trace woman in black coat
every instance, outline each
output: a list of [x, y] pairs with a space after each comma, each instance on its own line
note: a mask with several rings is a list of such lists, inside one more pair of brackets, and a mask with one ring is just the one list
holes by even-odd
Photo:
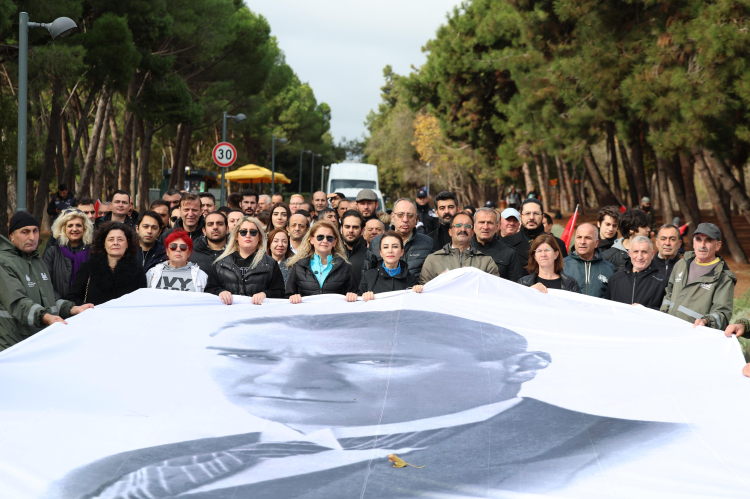
[[285, 290], [283, 277], [277, 262], [265, 252], [266, 244], [266, 234], [262, 224], [257, 218], [244, 216], [233, 228], [228, 239], [229, 243], [224, 251], [216, 260], [209, 275], [205, 291], [219, 296], [224, 304], [231, 305], [233, 301], [233, 295], [248, 296], [252, 297], [252, 303], [258, 305], [266, 298], [283, 298]]
[[286, 263], [290, 270], [286, 286], [286, 295], [292, 303], [300, 303], [303, 296], [323, 294], [341, 294], [346, 295], [346, 300], [352, 302], [357, 300], [357, 283], [350, 264], [346, 259], [341, 240], [338, 231], [334, 225], [326, 221], [317, 221], [308, 232], [304, 238], [296, 255]]
[[377, 267], [366, 271], [362, 277], [359, 288], [359, 293], [365, 302], [374, 299], [376, 293], [405, 290], [411, 288], [416, 292], [421, 293], [423, 286], [417, 285], [418, 277], [409, 273], [407, 263], [402, 259], [404, 252], [403, 239], [396, 231], [388, 231], [381, 236], [379, 243], [379, 253], [382, 258]]
[[580, 289], [576, 280], [563, 273], [563, 257], [555, 238], [549, 234], [543, 234], [536, 237], [530, 248], [528, 264], [526, 268], [530, 274], [521, 278], [518, 282], [522, 285], [536, 289], [543, 293], [547, 293], [548, 289], [558, 289], [572, 292], [580, 293]]
[[78, 305], [85, 303], [90, 303], [98, 305], [125, 295], [138, 289], [147, 287], [145, 272], [137, 261], [138, 239], [134, 231], [121, 222], [109, 222], [102, 225], [94, 234], [89, 259], [82, 264], [72, 283], [66, 299], [74, 302]]

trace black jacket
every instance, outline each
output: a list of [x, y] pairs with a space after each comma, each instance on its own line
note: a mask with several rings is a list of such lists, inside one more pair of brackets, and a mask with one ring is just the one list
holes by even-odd
[[164, 245], [157, 239], [151, 249], [144, 253], [141, 247], [138, 248], [138, 256], [137, 256], [139, 264], [143, 267], [144, 271], [147, 271], [156, 265], [167, 260], [166, 251]]
[[246, 296], [252, 296], [261, 292], [265, 293], [267, 298], [284, 298], [284, 281], [277, 262], [268, 255], [264, 255], [263, 260], [253, 269], [248, 269], [244, 276], [241, 269], [235, 263], [240, 257], [239, 253], [235, 252], [217, 262], [212, 268], [208, 276], [205, 292], [218, 295], [223, 291], [230, 291], [233, 295]]
[[65, 299], [72, 301], [77, 305], [88, 303], [98, 305], [125, 295], [138, 289], [147, 287], [145, 272], [137, 261], [135, 256], [126, 255], [121, 258], [113, 271], [109, 266], [106, 254], [92, 254], [86, 262], [82, 264]]
[[679, 254], [672, 259], [665, 260], [660, 258], [657, 251], [651, 263], [656, 267], [658, 271], [665, 275], [669, 278], [675, 265], [682, 258]]
[[369, 292], [380, 293], [392, 291], [401, 291], [412, 287], [417, 284], [417, 278], [408, 272], [408, 264], [404, 261], [400, 260], [401, 272], [394, 276], [390, 276], [386, 271], [381, 264], [376, 268], [370, 269], [363, 274], [358, 293], [360, 295]]
[[[95, 225], [95, 230], [97, 230], [104, 224], [108, 222], [112, 221], [112, 212], [108, 212], [108, 213], [101, 217], [96, 218], [94, 225]], [[122, 223], [129, 227], [134, 231], [136, 231], [136, 224], [131, 218], [126, 215], [124, 220]]]
[[[63, 299], [68, 293], [70, 288], [73, 265], [71, 260], [67, 258], [63, 255], [59, 246], [51, 246], [48, 251], [45, 249], [43, 260], [49, 272], [56, 300]], [[90, 246], [82, 243], [74, 248], [67, 247], [74, 253], [84, 251], [90, 251]]]
[[609, 249], [604, 252], [603, 257], [615, 266], [615, 271], [618, 272], [625, 268], [626, 264], [630, 262], [630, 257], [628, 249], [625, 248], [623, 244], [624, 238], [618, 238]]
[[[512, 248], [518, 255], [524, 268], [529, 263], [529, 251], [532, 244], [536, 237], [545, 233], [543, 225], [532, 231], [527, 230], [525, 227], [521, 226], [520, 231], [512, 235], [507, 236], [499, 239], [504, 243]], [[564, 259], [568, 254], [565, 244], [561, 239], [554, 237], [560, 249]]]
[[299, 293], [303, 297], [312, 295], [325, 294], [345, 294], [351, 292], [356, 293], [358, 288], [356, 281], [351, 265], [340, 257], [334, 257], [332, 263], [333, 267], [323, 283], [321, 287], [310, 266], [310, 258], [306, 258], [299, 261], [291, 267], [289, 276], [286, 285], [286, 298]]
[[600, 238], [599, 241], [597, 248], [602, 251], [602, 253], [611, 248], [612, 244], [613, 245], [617, 238], [615, 237], [614, 237], [610, 239], [606, 239]]
[[422, 224], [420, 233], [429, 234], [438, 229], [439, 224], [439, 220], [435, 215], [429, 204], [423, 205], [417, 204], [417, 211], [418, 219]]
[[[433, 251], [433, 240], [427, 235], [418, 233], [416, 227], [413, 231], [411, 239], [404, 244], [404, 256], [401, 258], [408, 263], [409, 271], [414, 277], [418, 278], [420, 274], [425, 260]], [[382, 260], [379, 249], [381, 237], [380, 235], [372, 239], [366, 254], [365, 261], [363, 267], [363, 273], [368, 270], [377, 268]]]
[[[576, 280], [566, 275], [562, 272], [560, 272], [560, 276], [562, 281], [562, 290], [578, 293], [580, 293], [580, 289], [578, 284]], [[518, 283], [528, 287], [534, 286], [537, 275], [536, 273], [532, 273], [521, 278]]]
[[345, 245], [344, 247], [347, 259], [351, 265], [358, 287], [362, 277], [362, 271], [367, 252], [367, 247], [364, 239], [361, 237], [354, 242], [354, 246], [351, 250]]
[[515, 283], [524, 275], [524, 270], [518, 256], [514, 250], [501, 241], [495, 238], [487, 244], [483, 244], [478, 241], [475, 235], [471, 242], [471, 247], [476, 250], [481, 252], [486, 255], [491, 256], [498, 268], [500, 277]]
[[[203, 216], [201, 215], [198, 220], [198, 223], [196, 227], [193, 231], [188, 231], [189, 235], [194, 242], [203, 235], [203, 229], [205, 225], [205, 221]], [[177, 228], [181, 228], [187, 230], [183, 226], [183, 222], [182, 218], [178, 218], [178, 219], [175, 223], [173, 228], [164, 231], [159, 237], [159, 241], [163, 243], [168, 235]]]
[[64, 210], [70, 207], [75, 203], [76, 199], [72, 192], [68, 192], [67, 196], [64, 199], [59, 196], [59, 193], [55, 193], [47, 207], [47, 213], [52, 217], [52, 221], [56, 220], [56, 218], [60, 215], [57, 213], [57, 209]]
[[432, 253], [441, 249], [447, 244], [451, 243], [452, 239], [449, 233], [450, 228], [444, 225], [439, 223], [437, 228], [433, 231], [428, 234], [428, 235], [433, 241]]
[[636, 303], [655, 310], [659, 310], [662, 304], [669, 278], [658, 270], [653, 261], [643, 272], [633, 272], [632, 262], [626, 262], [625, 268], [611, 276], [604, 298], [610, 300], [631, 305]]
[[197, 264], [206, 274], [210, 276], [212, 271], [213, 265], [216, 259], [223, 251], [226, 247], [226, 239], [224, 248], [217, 250], [213, 250], [211, 249], [205, 236], [201, 236], [194, 241], [193, 251], [190, 257], [190, 261]]

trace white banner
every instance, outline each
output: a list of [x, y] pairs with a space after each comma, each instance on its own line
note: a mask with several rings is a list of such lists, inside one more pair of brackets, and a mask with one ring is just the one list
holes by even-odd
[[[109, 499], [225, 499], [471, 497], [510, 498], [743, 498], [750, 497], [750, 438], [743, 425], [750, 414], [750, 380], [740, 374], [744, 363], [737, 340], [654, 311], [554, 290], [547, 295], [467, 268], [446, 273], [427, 285], [423, 294], [399, 291], [369, 302], [346, 303], [343, 296], [310, 297], [297, 306], [277, 299], [256, 307], [241, 297], [228, 307], [211, 295], [145, 289], [93, 309], [0, 353], [0, 498]], [[393, 454], [416, 467], [395, 468], [387, 456]]]

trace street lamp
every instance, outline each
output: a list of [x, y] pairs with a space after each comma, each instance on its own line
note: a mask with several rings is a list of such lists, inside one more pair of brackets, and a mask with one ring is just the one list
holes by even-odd
[[311, 197], [314, 191], [314, 158], [317, 157], [321, 157], [321, 154], [312, 154], [311, 159]]
[[324, 171], [329, 169], [330, 167], [331, 166], [326, 166], [321, 168], [321, 191], [326, 192], [326, 191], [324, 188]]
[[300, 153], [300, 167], [299, 180], [298, 193], [302, 193], [302, 170], [303, 154], [306, 153], [312, 154], [312, 151], [308, 150], [301, 150]]
[[49, 24], [29, 22], [28, 12], [21, 12], [19, 16], [19, 52], [18, 69], [19, 73], [18, 80], [18, 133], [17, 168], [17, 211], [24, 211], [26, 206], [27, 118], [27, 96], [28, 90], [27, 86], [28, 68], [28, 28], [42, 28], [47, 30], [53, 39], [61, 38], [70, 34], [78, 28], [74, 21], [66, 17], [61, 17]]
[[277, 140], [280, 144], [284, 144], [289, 141], [285, 138], [277, 138], [272, 134], [272, 195], [275, 194], [275, 143]]
[[[229, 115], [225, 112], [223, 112], [222, 142], [226, 142], [226, 133], [227, 119], [233, 119], [237, 123], [243, 121], [247, 118], [244, 114], [240, 113], [234, 116]], [[221, 170], [221, 187], [220, 202], [220, 206], [226, 206], [225, 178], [226, 168], [222, 167]]]

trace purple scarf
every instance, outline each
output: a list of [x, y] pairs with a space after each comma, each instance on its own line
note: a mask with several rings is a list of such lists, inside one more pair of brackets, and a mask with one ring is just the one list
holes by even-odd
[[72, 261], [72, 271], [70, 279], [70, 285], [72, 285], [74, 278], [80, 267], [82, 263], [88, 260], [90, 248], [73, 253], [71, 250], [64, 246], [59, 246], [62, 255]]

